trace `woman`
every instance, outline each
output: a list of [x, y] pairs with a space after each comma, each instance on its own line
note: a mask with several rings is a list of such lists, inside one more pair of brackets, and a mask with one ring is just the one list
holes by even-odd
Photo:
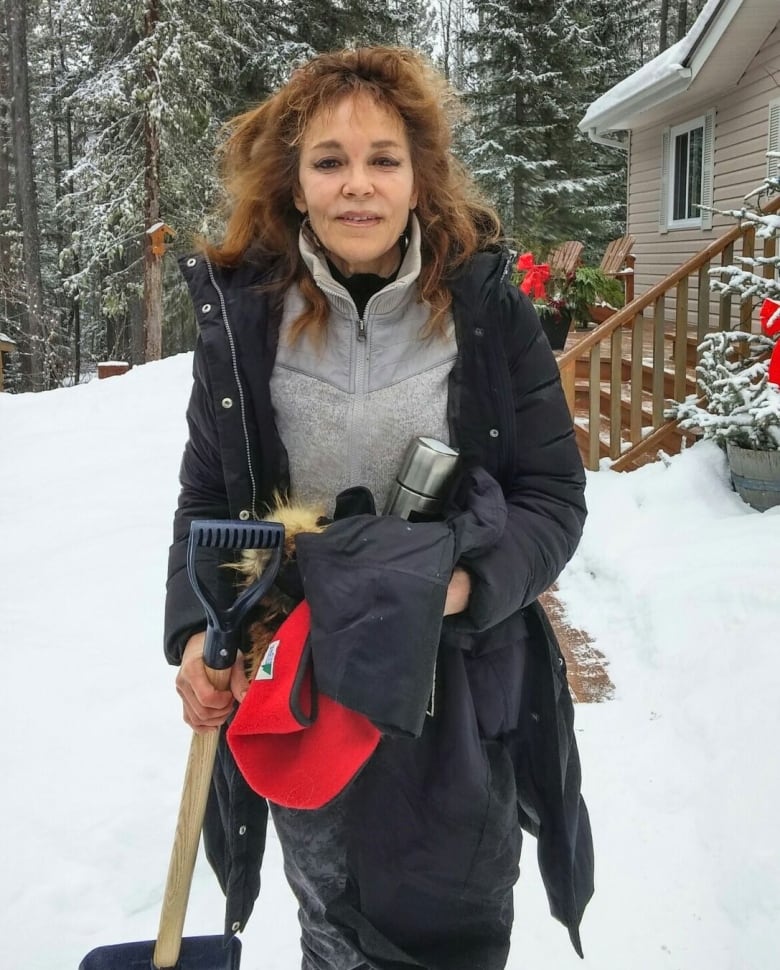
[[[453, 99], [443, 79], [411, 50], [370, 47], [314, 57], [274, 96], [235, 121], [223, 161], [230, 206], [224, 241], [183, 262], [200, 327], [168, 581], [165, 654], [181, 668], [176, 679], [186, 721], [198, 732], [221, 726], [248, 689], [241, 664], [234, 666], [229, 692], [211, 689], [202, 661], [204, 617], [186, 579], [185, 550], [189, 520], [202, 517], [264, 518], [276, 492], [332, 510], [336, 495], [353, 485], [367, 486], [381, 509], [403, 451], [413, 434], [438, 438], [458, 448], [464, 469], [477, 469], [497, 487], [505, 525], [491, 546], [455, 564], [446, 594], [437, 678], [437, 706], [418, 737], [386, 736], [355, 782], [325, 808], [307, 813], [269, 806], [284, 850], [286, 873], [300, 905], [304, 970], [417, 967], [435, 970], [498, 970], [507, 961], [520, 847], [520, 823], [539, 837], [540, 862], [553, 913], [564, 922], [579, 953], [578, 925], [592, 889], [592, 856], [563, 661], [536, 599], [555, 579], [577, 546], [585, 516], [584, 475], [553, 357], [530, 304], [507, 282], [508, 254], [501, 249], [498, 217], [478, 196], [450, 152]], [[222, 744], [206, 824], [207, 850], [227, 896], [226, 932], [242, 929], [258, 891], [267, 807], [244, 783]]]

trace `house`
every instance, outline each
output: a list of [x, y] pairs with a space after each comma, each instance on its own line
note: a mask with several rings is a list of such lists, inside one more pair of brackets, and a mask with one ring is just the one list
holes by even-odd
[[[735, 224], [733, 219], [707, 209], [740, 209], [745, 195], [762, 183], [768, 173], [780, 171], [780, 158], [767, 159], [767, 151], [780, 151], [780, 0], [708, 0], [687, 36], [593, 102], [578, 126], [594, 141], [621, 147], [628, 155], [627, 231], [635, 237], [635, 293], [649, 289]], [[717, 296], [712, 295], [711, 316], [717, 313]]]
[[[737, 220], [716, 210], [742, 210], [745, 198], [780, 168], [780, 0], [708, 0], [687, 36], [593, 102], [578, 126], [594, 140], [626, 151], [628, 164], [627, 232], [634, 237], [635, 275], [634, 299], [593, 330], [569, 341], [558, 359], [562, 385], [573, 416], [577, 439], [587, 467], [594, 470], [608, 457], [614, 470], [626, 470], [683, 447], [687, 435], [666, 412], [669, 400], [680, 401], [697, 390], [695, 372], [699, 357], [698, 345], [709, 330], [722, 329], [758, 330], [758, 313], [751, 300], [743, 301], [711, 291], [712, 276], [743, 258], [767, 258], [758, 271], [767, 276], [774, 272], [775, 238], [758, 233], [751, 219]], [[761, 202], [766, 213], [780, 214], [780, 195]]]

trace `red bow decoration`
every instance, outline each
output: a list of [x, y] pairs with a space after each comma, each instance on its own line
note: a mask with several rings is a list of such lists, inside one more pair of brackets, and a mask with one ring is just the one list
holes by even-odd
[[546, 289], [545, 285], [550, 276], [549, 265], [545, 263], [541, 264], [535, 264], [533, 255], [530, 251], [519, 256], [516, 266], [519, 271], [526, 273], [525, 277], [520, 285], [520, 289], [534, 299], [540, 299], [546, 297]]
[[[765, 299], [762, 305], [760, 313], [760, 321], [763, 332], [768, 336], [774, 336], [780, 333], [780, 303], [770, 299]], [[780, 385], [780, 339], [775, 344], [769, 364], [768, 373], [768, 379], [772, 384]]]

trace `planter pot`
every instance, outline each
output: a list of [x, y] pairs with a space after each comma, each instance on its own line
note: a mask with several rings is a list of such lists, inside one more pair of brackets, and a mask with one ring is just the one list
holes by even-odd
[[618, 311], [616, 308], [605, 304], [596, 304], [588, 306], [588, 315], [591, 321], [598, 325], [604, 322]]
[[734, 488], [743, 500], [753, 508], [762, 511], [780, 505], [780, 450], [758, 450], [746, 449], [728, 442], [727, 453]]
[[557, 311], [553, 312], [540, 311], [539, 316], [542, 328], [553, 350], [563, 350], [565, 346], [571, 325], [572, 318], [570, 313]]

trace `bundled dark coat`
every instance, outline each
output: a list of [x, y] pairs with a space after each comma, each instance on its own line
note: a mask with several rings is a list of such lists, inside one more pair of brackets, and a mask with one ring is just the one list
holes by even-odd
[[[354, 784], [351, 858], [361, 895], [339, 901], [329, 913], [380, 967], [468, 966], [469, 924], [477, 947], [495, 938], [495, 968], [505, 960], [512, 917], [496, 920], [489, 898], [506, 898], [517, 875], [518, 820], [537, 837], [540, 867], [553, 914], [567, 926], [576, 951], [581, 954], [578, 926], [593, 888], [593, 859], [588, 816], [580, 794], [580, 771], [564, 659], [537, 598], [555, 580], [577, 546], [585, 517], [584, 474], [555, 362], [531, 306], [505, 279], [506, 256], [483, 252], [451, 284], [458, 356], [449, 380], [448, 413], [451, 440], [467, 470], [480, 468], [499, 484], [507, 509], [500, 540], [467, 561], [473, 585], [468, 612], [444, 621], [436, 682], [443, 701], [418, 738], [387, 738]], [[181, 491], [169, 564], [165, 643], [168, 661], [178, 663], [188, 637], [206, 624], [186, 574], [186, 542], [192, 518], [262, 518], [275, 489], [288, 486], [287, 456], [275, 427], [270, 392], [280, 314], [279, 300], [257, 286], [269, 280], [273, 269], [247, 264], [232, 270], [212, 266], [199, 256], [181, 262], [192, 293], [200, 330], [194, 361], [194, 384], [187, 416], [190, 434], [181, 468]], [[267, 804], [247, 787], [224, 743], [220, 745], [205, 826], [206, 851], [227, 896], [226, 933], [236, 932], [246, 924], [258, 892], [267, 816]], [[392, 953], [381, 941], [397, 939], [417, 920], [437, 919], [429, 909], [442, 887], [456, 885], [462, 905], [439, 916], [455, 921], [462, 955]], [[449, 780], [455, 776], [462, 804], [452, 804]], [[464, 799], [463, 772], [473, 779], [472, 792]], [[473, 844], [464, 844], [462, 821], [474, 834]], [[426, 847], [415, 860], [411, 847]], [[487, 899], [484, 921], [479, 901]]]

